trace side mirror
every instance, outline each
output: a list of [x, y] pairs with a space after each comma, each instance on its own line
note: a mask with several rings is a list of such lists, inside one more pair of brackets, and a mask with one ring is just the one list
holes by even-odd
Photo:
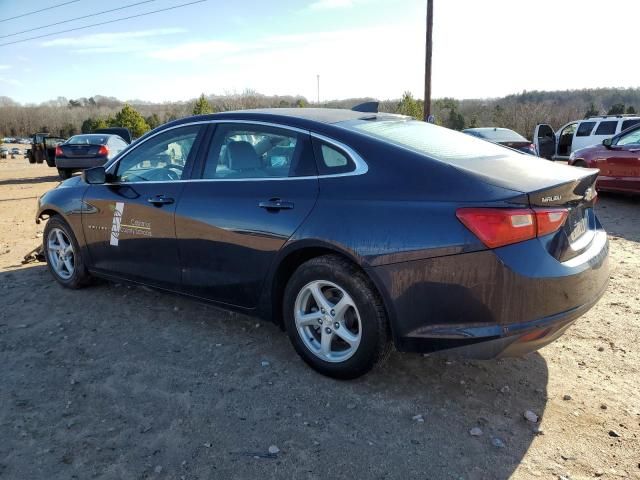
[[612, 140], [611, 138], [607, 138], [602, 141], [602, 145], [609, 149], [612, 147]]
[[104, 184], [106, 181], [106, 174], [104, 166], [100, 166], [83, 170], [82, 177], [85, 182], [89, 184]]

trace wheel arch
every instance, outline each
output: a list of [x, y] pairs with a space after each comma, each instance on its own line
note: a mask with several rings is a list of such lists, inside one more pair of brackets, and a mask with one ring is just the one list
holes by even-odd
[[35, 223], [40, 224], [43, 219], [47, 221], [54, 217], [59, 217], [68, 225], [72, 232], [78, 245], [85, 265], [90, 265], [90, 257], [88, 252], [81, 219], [80, 210], [74, 211], [67, 211], [55, 202], [46, 202], [40, 206], [36, 214]]
[[40, 223], [43, 220], [48, 219], [56, 215], [60, 216], [64, 218], [62, 212], [52, 206], [48, 205], [48, 206], [43, 207], [37, 212], [36, 217], [36, 223]]
[[577, 158], [570, 164], [573, 166], [585, 168], [589, 168], [588, 162], [585, 159], [581, 158]]
[[373, 269], [367, 267], [365, 262], [354, 253], [340, 246], [320, 240], [302, 240], [284, 247], [271, 273], [263, 291], [264, 306], [262, 309], [269, 318], [283, 329], [282, 307], [284, 292], [286, 285], [297, 268], [305, 262], [317, 257], [325, 255], [337, 255], [347, 260], [357, 266], [371, 282], [376, 291], [381, 297], [388, 319], [393, 340], [395, 341], [395, 334], [394, 330], [395, 316], [391, 301], [379, 278], [374, 274]]

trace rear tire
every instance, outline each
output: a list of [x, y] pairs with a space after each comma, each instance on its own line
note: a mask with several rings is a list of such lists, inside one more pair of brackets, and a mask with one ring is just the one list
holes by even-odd
[[285, 327], [293, 346], [306, 363], [319, 372], [330, 377], [341, 379], [352, 379], [365, 374], [388, 357], [391, 347], [387, 316], [381, 299], [371, 282], [362, 271], [349, 261], [337, 255], [325, 255], [305, 262], [293, 274], [286, 286], [283, 302]]
[[572, 166], [584, 168], [587, 168], [587, 163], [582, 160], [576, 160], [572, 165]]
[[88, 284], [91, 278], [84, 264], [81, 256], [79, 247], [72, 230], [66, 222], [60, 216], [53, 216], [48, 221], [45, 227], [43, 235], [43, 249], [48, 268], [55, 280], [66, 288], [77, 289], [82, 287]]
[[71, 170], [68, 169], [58, 168], [58, 172], [59, 176], [62, 180], [65, 180], [71, 177], [72, 173]]

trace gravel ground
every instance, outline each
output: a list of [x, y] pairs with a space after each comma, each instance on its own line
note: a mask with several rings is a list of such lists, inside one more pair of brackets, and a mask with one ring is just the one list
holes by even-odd
[[[404, 478], [438, 479], [569, 478], [640, 478], [640, 353], [640, 200], [606, 195], [598, 203], [599, 216], [611, 235], [612, 279], [606, 295], [557, 342], [523, 358], [480, 362], [394, 353], [383, 367], [356, 381], [342, 382], [322, 377], [303, 365], [278, 327], [186, 299], [150, 290], [105, 282], [80, 291], [67, 291], [55, 284], [43, 264], [19, 265], [23, 255], [40, 243], [43, 226], [33, 223], [36, 196], [56, 185], [55, 170], [20, 159], [0, 160], [0, 478], [22, 479], [115, 478], [203, 479], [210, 478]], [[527, 409], [541, 418], [537, 424], [523, 418]]]

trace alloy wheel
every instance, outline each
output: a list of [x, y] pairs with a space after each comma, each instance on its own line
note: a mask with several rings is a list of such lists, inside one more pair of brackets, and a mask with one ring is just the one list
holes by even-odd
[[75, 267], [75, 254], [72, 243], [66, 233], [61, 228], [52, 228], [48, 235], [47, 242], [48, 259], [53, 270], [58, 276], [64, 280], [70, 279], [73, 275]]
[[345, 361], [354, 355], [358, 348], [362, 335], [362, 324], [358, 310], [352, 297], [342, 288], [334, 283], [328, 281], [318, 280], [309, 283], [303, 287], [297, 295], [294, 307], [294, 317], [297, 331], [307, 349], [322, 360], [333, 363]]

